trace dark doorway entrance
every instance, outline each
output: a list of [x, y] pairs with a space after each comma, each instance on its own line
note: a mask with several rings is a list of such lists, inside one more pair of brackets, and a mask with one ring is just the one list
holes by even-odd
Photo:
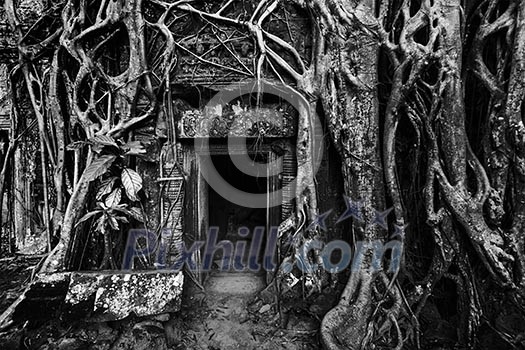
[[[262, 276], [265, 271], [261, 263], [263, 254], [266, 250], [266, 239], [271, 228], [277, 227], [281, 221], [284, 200], [289, 196], [288, 192], [279, 190], [292, 172], [294, 162], [290, 152], [285, 153], [283, 162], [279, 162], [279, 156], [270, 143], [232, 145], [215, 140], [210, 142], [208, 151], [199, 155], [190, 145], [183, 154], [184, 168], [190, 176], [186, 193], [192, 193], [185, 205], [185, 232], [186, 246], [190, 246], [197, 241], [207, 243], [193, 256], [198, 270], [196, 274], [197, 280], [202, 283], [213, 273], [210, 269], [214, 270], [221, 266], [220, 262], [233, 255], [224, 253], [224, 247], [233, 254], [235, 263], [224, 264], [235, 267], [229, 271], [252, 273], [258, 270]], [[259, 201], [262, 197], [267, 199], [267, 207], [255, 209], [233, 203], [221, 196], [207, 181], [203, 173], [203, 165], [208, 166], [210, 160], [221, 181], [229, 183], [233, 188], [249, 193], [257, 194]], [[230, 157], [243, 157], [242, 172]], [[260, 163], [269, 163], [282, 169], [267, 169], [267, 165]], [[251, 168], [251, 160], [245, 161], [248, 156], [254, 161], [255, 169]], [[243, 265], [240, 269], [236, 267], [240, 257]], [[248, 259], [248, 255], [258, 254], [256, 259]], [[242, 238], [238, 230], [243, 227], [244, 227]], [[261, 228], [254, 235], [254, 228]], [[213, 226], [218, 230], [209, 231]], [[255, 171], [260, 168], [261, 175]], [[224, 244], [218, 242], [225, 240]]]
[[[234, 241], [237, 235], [238, 229], [242, 227], [246, 227], [252, 232], [258, 226], [267, 227], [267, 208], [251, 208], [232, 203], [217, 193], [211, 186], [209, 189], [209, 202], [208, 206], [209, 224], [210, 227], [217, 226], [219, 229], [219, 238]], [[219, 174], [230, 184], [234, 187], [242, 191], [250, 193], [268, 193], [267, 179], [265, 176], [255, 177], [244, 173], [238, 169], [231, 159], [229, 155], [212, 155], [212, 161]], [[257, 155], [253, 161], [264, 162], [263, 155]]]
[[[211, 186], [208, 186], [208, 224], [210, 228], [214, 227], [218, 227], [218, 241], [225, 240], [230, 241], [235, 248], [238, 241], [242, 241], [246, 242], [244, 253], [235, 259], [240, 259], [243, 266], [248, 266], [250, 248], [256, 227], [259, 227], [259, 235], [263, 233], [266, 235], [266, 231], [269, 225], [269, 213], [268, 208], [251, 208], [233, 203], [219, 195]], [[232, 186], [244, 192], [262, 194], [269, 192], [268, 181], [266, 173], [259, 176], [253, 176], [245, 173], [238, 169], [231, 159], [229, 155], [212, 155], [211, 158], [215, 168], [221, 177]], [[267, 155], [263, 153], [249, 156], [255, 164], [267, 162]], [[214, 257], [214, 261], [222, 261], [222, 256], [225, 250], [218, 250]], [[262, 252], [258, 251], [258, 260], [262, 259]], [[241, 237], [239, 230], [244, 233]], [[235, 251], [236, 256], [241, 252]], [[265, 244], [261, 244], [261, 250]]]

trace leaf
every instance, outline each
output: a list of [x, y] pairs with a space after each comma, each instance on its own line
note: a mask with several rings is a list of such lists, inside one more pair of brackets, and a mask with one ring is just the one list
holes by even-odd
[[96, 196], [96, 200], [99, 201], [106, 195], [110, 193], [113, 189], [114, 184], [117, 178], [117, 177], [114, 176], [109, 178], [102, 181], [99, 186], [98, 189]]
[[89, 139], [92, 145], [111, 146], [119, 148], [115, 140], [111, 137], [107, 135], [99, 135], [93, 137]]
[[96, 210], [94, 211], [89, 212], [82, 217], [76, 224], [75, 226], [77, 226], [83, 222], [84, 222], [91, 218], [102, 211], [98, 210]]
[[131, 216], [136, 220], [140, 222], [144, 222], [144, 217], [140, 208], [134, 207], [133, 207], [129, 209], [130, 215]]
[[107, 172], [107, 171], [113, 163], [117, 157], [114, 155], [102, 155], [94, 160], [84, 171], [83, 176], [86, 181], [90, 182]]
[[103, 149], [104, 146], [98, 144], [94, 144], [90, 146], [92, 147], [91, 148], [95, 153], [100, 154], [102, 153]]
[[123, 147], [126, 151], [125, 155], [141, 155], [146, 153], [146, 149], [143, 144], [139, 141], [133, 141], [126, 143]]
[[121, 180], [124, 187], [127, 195], [130, 200], [135, 201], [139, 201], [137, 196], [138, 192], [142, 189], [142, 178], [138, 173], [133, 170], [129, 168], [124, 168], [121, 174]]
[[100, 154], [104, 148], [104, 147], [108, 146], [117, 148], [119, 147], [115, 140], [111, 137], [107, 135], [99, 135], [89, 139], [89, 142], [91, 145], [92, 150], [97, 153]]
[[113, 208], [113, 209], [122, 213], [140, 222], [144, 222], [144, 218], [140, 209], [136, 207], [129, 208], [119, 207], [118, 207]]
[[119, 226], [118, 222], [115, 217], [111, 216], [109, 216], [108, 219], [108, 221], [110, 225], [113, 230], [119, 230]]
[[106, 207], [110, 208], [114, 207], [120, 203], [121, 199], [122, 191], [120, 187], [118, 187], [109, 194], [105, 200], [105, 203]]
[[71, 151], [74, 150], [80, 149], [86, 145], [88, 143], [84, 141], [76, 141], [66, 146], [66, 149]]
[[115, 219], [118, 221], [125, 223], [129, 223], [129, 221], [126, 217], [122, 216], [115, 216]]
[[106, 232], [105, 231], [106, 217], [106, 215], [102, 215], [97, 221], [96, 227], [95, 231], [102, 233]]

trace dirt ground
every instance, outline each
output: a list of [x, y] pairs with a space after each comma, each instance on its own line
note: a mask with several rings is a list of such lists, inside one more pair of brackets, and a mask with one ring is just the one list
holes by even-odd
[[282, 324], [275, 304], [267, 304], [262, 300], [256, 300], [255, 293], [265, 287], [261, 277], [250, 274], [241, 274], [231, 273], [225, 274], [217, 273], [205, 283], [205, 291], [201, 290], [192, 283], [187, 288], [180, 320], [186, 329], [182, 339], [187, 349], [272, 349], [287, 349], [302, 350], [319, 348], [318, 333], [319, 322], [309, 314], [292, 311], [285, 316], [286, 324]]
[[[49, 350], [121, 350], [125, 349], [134, 350], [206, 349], [210, 350], [249, 349], [295, 349], [300, 350], [319, 349], [318, 329], [320, 318], [306, 308], [300, 306], [288, 308], [286, 313], [280, 315], [274, 302], [257, 298], [258, 292], [265, 287], [264, 277], [247, 273], [228, 273], [224, 275], [217, 273], [211, 275], [204, 285], [206, 290], [201, 289], [188, 279], [184, 290], [181, 311], [171, 314], [163, 314], [150, 317], [129, 317], [123, 320], [103, 322], [92, 322], [88, 314], [75, 318], [70, 315], [66, 317], [58, 311], [43, 315], [37, 315], [0, 333], [0, 350], [28, 349]], [[38, 263], [38, 259], [16, 258], [2, 261], [0, 265], [0, 279], [1, 311], [5, 310], [19, 295], [30, 278], [32, 270]], [[318, 305], [325, 305], [325, 301], [321, 300]]]

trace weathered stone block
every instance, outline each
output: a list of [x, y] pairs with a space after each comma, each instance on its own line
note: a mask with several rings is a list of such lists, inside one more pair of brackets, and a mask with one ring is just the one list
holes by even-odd
[[71, 307], [85, 301], [94, 300], [93, 309], [94, 317], [97, 321], [122, 319], [132, 314], [139, 316], [147, 316], [170, 312], [176, 312], [180, 310], [183, 282], [183, 273], [153, 272], [113, 273], [109, 274], [93, 273], [72, 273], [70, 285], [65, 301]]

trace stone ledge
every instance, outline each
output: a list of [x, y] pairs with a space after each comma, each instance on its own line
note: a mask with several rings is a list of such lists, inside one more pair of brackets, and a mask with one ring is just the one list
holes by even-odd
[[154, 315], [169, 312], [175, 312], [180, 311], [183, 284], [184, 278], [182, 272], [176, 274], [172, 272], [143, 271], [139, 272], [119, 273], [71, 273], [69, 288], [65, 299], [66, 305], [72, 307], [84, 302], [93, 302], [92, 308], [94, 320], [99, 321], [120, 320], [132, 314], [140, 317]]

